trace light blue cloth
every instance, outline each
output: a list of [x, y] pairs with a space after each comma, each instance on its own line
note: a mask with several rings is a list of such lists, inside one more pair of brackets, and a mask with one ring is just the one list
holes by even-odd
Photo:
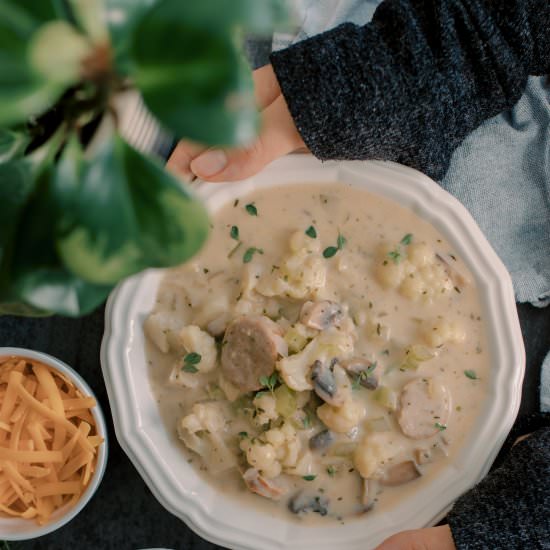
[[[518, 302], [529, 302], [540, 307], [550, 304], [550, 77], [536, 78], [531, 76], [524, 94], [514, 108], [487, 121], [466, 138], [453, 155], [449, 171], [441, 184], [448, 191], [457, 197], [471, 213], [510, 272]], [[379, 2], [375, 0], [294, 0], [298, 25], [295, 33], [275, 34], [272, 49], [279, 49], [334, 27], [345, 21], [363, 25], [370, 20]], [[541, 379], [541, 408], [550, 412], [550, 352], [543, 364]], [[550, 349], [550, 333], [547, 342]]]

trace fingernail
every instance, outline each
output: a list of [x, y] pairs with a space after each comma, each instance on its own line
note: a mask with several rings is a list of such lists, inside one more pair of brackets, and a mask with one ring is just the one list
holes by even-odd
[[193, 173], [200, 177], [208, 177], [213, 176], [223, 170], [227, 164], [227, 157], [224, 151], [220, 149], [215, 149], [206, 152], [200, 155], [192, 161], [190, 167]]

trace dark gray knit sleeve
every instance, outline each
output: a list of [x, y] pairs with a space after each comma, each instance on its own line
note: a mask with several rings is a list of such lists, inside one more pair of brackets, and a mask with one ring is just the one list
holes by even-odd
[[271, 61], [297, 127], [309, 149], [320, 159], [381, 159], [397, 161], [419, 169], [438, 180], [445, 174], [452, 153], [465, 136], [485, 120], [514, 105], [524, 90], [528, 76], [550, 73], [550, 0], [385, 0], [378, 8], [371, 23], [362, 28], [348, 23], [272, 54]]
[[542, 428], [512, 448], [503, 463], [489, 474], [473, 489], [457, 500], [447, 519], [450, 526], [457, 550], [550, 550], [550, 428]]

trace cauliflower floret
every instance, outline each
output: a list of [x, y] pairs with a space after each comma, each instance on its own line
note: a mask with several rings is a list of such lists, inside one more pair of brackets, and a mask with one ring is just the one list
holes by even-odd
[[315, 459], [313, 455], [309, 450], [305, 450], [297, 461], [295, 467], [285, 468], [285, 473], [292, 475], [300, 476], [300, 477], [311, 474], [314, 470], [315, 464]]
[[229, 298], [227, 294], [217, 293], [219, 294], [213, 296], [203, 304], [194, 317], [193, 322], [196, 325], [204, 329], [212, 322], [224, 316], [229, 309], [230, 305], [229, 302]]
[[206, 332], [201, 330], [198, 326], [190, 325], [181, 329], [179, 334], [182, 343], [187, 353], [196, 353], [200, 355], [200, 361], [194, 365], [200, 373], [204, 373], [209, 372], [215, 368], [217, 356], [217, 350], [214, 338]]
[[143, 328], [146, 335], [162, 353], [167, 353], [182, 346], [178, 343], [177, 333], [181, 326], [182, 322], [180, 317], [172, 312], [160, 311], [151, 313], [144, 322]]
[[186, 372], [182, 370], [182, 361], [178, 360], [174, 365], [171, 371], [168, 381], [169, 385], [174, 386], [190, 388], [196, 388], [200, 385], [201, 381], [201, 377], [194, 373]]
[[276, 453], [277, 459], [283, 467], [288, 468], [296, 466], [301, 448], [301, 444], [296, 431], [290, 423], [286, 422], [279, 428], [275, 428], [265, 432], [264, 437], [274, 448]]
[[269, 443], [263, 443], [258, 440], [251, 440], [247, 438], [241, 441], [240, 448], [245, 452], [247, 461], [251, 466], [260, 471], [263, 476], [267, 478], [274, 478], [280, 475], [282, 469], [280, 464], [277, 459], [275, 448]]
[[399, 262], [384, 258], [376, 268], [376, 276], [383, 288], [388, 289], [397, 288], [401, 283], [407, 274], [407, 264], [404, 262], [399, 261]]
[[442, 319], [439, 319], [434, 321], [424, 323], [422, 327], [422, 334], [424, 339], [427, 344], [433, 347], [439, 347], [447, 343], [453, 343], [460, 344], [464, 342], [466, 338], [466, 333], [462, 325], [459, 323]]
[[418, 243], [414, 244], [410, 244], [407, 248], [407, 258], [412, 264], [418, 268], [434, 263], [435, 259], [435, 254], [432, 248], [428, 244], [424, 243]]
[[444, 263], [440, 261], [430, 246], [424, 243], [406, 245], [399, 245], [393, 248], [385, 244], [380, 250], [380, 260], [375, 269], [377, 279], [385, 289], [397, 288], [402, 295], [413, 300], [423, 299], [428, 300], [436, 299], [450, 291], [455, 287]]
[[307, 327], [301, 323], [295, 323], [285, 332], [284, 339], [287, 343], [289, 352], [294, 353], [299, 353], [318, 332], [314, 329]]
[[376, 432], [367, 434], [356, 448], [353, 459], [355, 467], [363, 478], [370, 479], [376, 479], [381, 478], [388, 463], [393, 461], [403, 450], [402, 444], [398, 442], [393, 434], [386, 432]]
[[196, 403], [192, 408], [191, 413], [181, 419], [180, 426], [192, 433], [204, 430], [213, 433], [221, 431], [224, 429], [226, 423], [220, 402], [207, 402], [205, 403]]
[[278, 267], [260, 277], [256, 286], [256, 291], [266, 297], [283, 296], [298, 299], [314, 298], [317, 292], [324, 287], [326, 279], [326, 264], [320, 254], [320, 244], [317, 239], [311, 239], [301, 232], [297, 232], [291, 236], [290, 243], [291, 254], [280, 261]]
[[260, 426], [267, 424], [271, 420], [276, 420], [279, 416], [276, 409], [276, 398], [270, 393], [262, 393], [253, 399], [253, 403], [256, 408], [256, 415], [254, 418], [255, 423]]
[[432, 263], [424, 266], [408, 276], [404, 280], [399, 287], [400, 293], [406, 297], [416, 300], [421, 298], [428, 299], [436, 298], [445, 294], [453, 289], [453, 283], [445, 269], [440, 263]]
[[338, 433], [347, 433], [360, 423], [365, 414], [365, 406], [350, 398], [340, 407], [334, 407], [326, 403], [320, 406], [316, 412], [320, 420], [330, 429]]
[[295, 231], [291, 236], [289, 242], [289, 247], [292, 252], [298, 252], [302, 250], [305, 250], [309, 252], [319, 252], [321, 247], [320, 239], [312, 239], [304, 233], [306, 232], [299, 231]]
[[223, 404], [219, 402], [209, 402], [205, 403], [197, 403], [192, 407], [191, 412], [180, 420], [178, 427], [178, 435], [188, 448], [200, 455], [211, 472], [215, 475], [230, 468], [235, 467], [237, 463], [236, 458], [227, 446], [222, 436], [226, 424]]
[[277, 362], [276, 367], [288, 387], [296, 391], [303, 391], [313, 389], [309, 376], [312, 365], [316, 359], [323, 361], [333, 357], [338, 357], [342, 359], [348, 357], [353, 353], [354, 345], [352, 334], [336, 328], [332, 327], [320, 333], [304, 347], [302, 351], [293, 355], [284, 358]]

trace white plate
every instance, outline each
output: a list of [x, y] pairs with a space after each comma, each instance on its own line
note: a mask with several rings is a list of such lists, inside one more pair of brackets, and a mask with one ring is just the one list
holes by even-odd
[[101, 361], [118, 440], [157, 499], [201, 536], [213, 542], [234, 548], [255, 550], [288, 549], [346, 549], [369, 550], [394, 532], [434, 524], [447, 512], [455, 499], [470, 488], [486, 474], [514, 421], [519, 406], [525, 365], [524, 351], [510, 276], [465, 208], [430, 179], [416, 171], [393, 163], [371, 162], [321, 162], [309, 156], [295, 155], [277, 161], [257, 176], [235, 184], [202, 184], [198, 190], [212, 212], [255, 188], [301, 182], [346, 182], [391, 199], [412, 210], [436, 227], [453, 245], [470, 269], [481, 292], [484, 317], [487, 322], [493, 362], [488, 396], [473, 430], [454, 463], [445, 468], [435, 480], [418, 491], [414, 502], [404, 502], [383, 516], [369, 517], [341, 526], [330, 525], [312, 528], [267, 515], [233, 501], [227, 495], [219, 494], [198, 476], [168, 432], [160, 417], [148, 380], [142, 323], [153, 306], [162, 271], [150, 270], [126, 280], [112, 294], [107, 304], [105, 333], [101, 353]]

